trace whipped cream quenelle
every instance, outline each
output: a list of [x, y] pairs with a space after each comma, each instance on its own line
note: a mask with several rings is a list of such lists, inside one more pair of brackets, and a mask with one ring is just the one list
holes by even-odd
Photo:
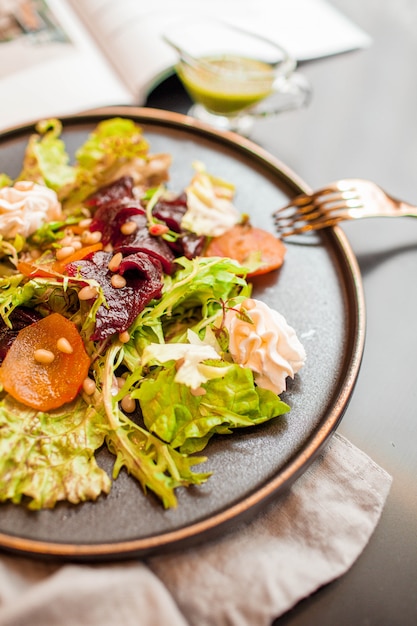
[[[283, 316], [260, 301], [249, 298], [233, 310], [228, 310], [225, 316], [225, 326], [229, 334], [229, 350], [235, 362], [254, 371], [254, 379], [258, 386], [272, 391], [278, 395], [286, 390], [286, 377], [294, 377], [304, 364], [306, 359], [306, 353], [294, 330], [287, 322]], [[238, 313], [241, 306], [246, 310], [253, 322], [246, 321]]]
[[31, 181], [18, 181], [13, 186], [0, 188], [0, 235], [11, 240], [19, 234], [24, 237], [28, 237], [45, 223], [62, 218], [61, 205], [54, 190]]

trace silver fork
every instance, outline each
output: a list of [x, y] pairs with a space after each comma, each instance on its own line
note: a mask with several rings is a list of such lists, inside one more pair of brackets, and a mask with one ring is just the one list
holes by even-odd
[[393, 198], [377, 185], [370, 181], [359, 179], [342, 179], [310, 194], [301, 194], [292, 199], [290, 203], [274, 212], [273, 217], [277, 232], [280, 237], [286, 237], [333, 226], [342, 221], [376, 217], [417, 217], [417, 207], [402, 201]]

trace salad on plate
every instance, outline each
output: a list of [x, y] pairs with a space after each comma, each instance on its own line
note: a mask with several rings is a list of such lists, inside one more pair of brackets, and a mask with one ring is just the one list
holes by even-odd
[[[59, 119], [41, 121], [27, 144], [21, 171], [14, 180], [6, 173], [0, 175], [0, 501], [26, 505], [30, 509], [52, 508], [60, 500], [76, 504], [107, 494], [122, 468], [141, 484], [144, 491], [153, 493], [166, 509], [177, 505], [176, 488], [205, 483], [211, 473], [194, 469], [207, 459], [201, 454], [213, 436], [231, 434], [234, 429], [252, 427], [290, 411], [290, 407], [280, 399], [288, 377], [293, 378], [305, 363], [306, 353], [295, 332], [282, 315], [251, 296], [251, 282], [259, 274], [277, 269], [284, 262], [285, 246], [270, 233], [257, 228], [234, 205], [234, 185], [207, 172], [203, 163], [196, 161], [189, 184], [180, 192], [169, 189], [170, 154], [152, 154], [140, 127], [130, 119], [115, 117], [99, 123], [70, 161]], [[95, 454], [105, 445], [114, 457], [112, 477], [98, 465]]]

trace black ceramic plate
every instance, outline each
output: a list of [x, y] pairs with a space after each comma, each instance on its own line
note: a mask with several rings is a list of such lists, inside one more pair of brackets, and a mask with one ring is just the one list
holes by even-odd
[[[177, 490], [179, 504], [175, 510], [165, 511], [152, 495], [145, 496], [137, 483], [123, 471], [115, 482], [109, 495], [95, 502], [74, 506], [62, 503], [52, 510], [33, 512], [11, 504], [0, 505], [0, 547], [25, 554], [74, 559], [111, 559], [159, 553], [212, 538], [251, 517], [272, 498], [278, 497], [308, 466], [331, 436], [342, 417], [353, 389], [361, 361], [364, 338], [364, 308], [361, 281], [354, 256], [342, 232], [336, 229], [287, 245], [286, 261], [279, 271], [258, 278], [254, 283], [254, 295], [282, 313], [296, 330], [307, 351], [307, 364], [281, 397], [291, 405], [291, 413], [261, 426], [212, 441], [206, 451], [208, 460], [204, 468], [214, 473], [204, 486]], [[117, 115], [133, 118], [141, 125], [153, 151], [173, 154], [170, 188], [180, 192], [193, 174], [192, 161], [203, 161], [210, 172], [234, 183], [237, 189], [235, 203], [240, 210], [250, 214], [254, 225], [273, 230], [271, 213], [306, 187], [293, 172], [253, 143], [232, 134], [217, 133], [182, 115], [148, 109], [115, 108], [64, 118], [64, 138], [71, 151], [75, 150], [100, 120]], [[33, 125], [4, 132], [0, 137], [0, 170], [14, 177], [19, 172], [25, 145]], [[98, 462], [111, 474], [113, 458], [104, 450], [98, 454]]]

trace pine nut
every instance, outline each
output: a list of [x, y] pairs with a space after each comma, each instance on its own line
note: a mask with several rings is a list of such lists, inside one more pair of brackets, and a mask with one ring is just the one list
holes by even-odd
[[92, 222], [92, 218], [90, 217], [91, 218], [86, 218], [82, 220], [78, 223], [78, 226], [83, 229], [85, 229], [89, 227], [90, 226]]
[[113, 272], [115, 272], [119, 269], [123, 256], [121, 252], [118, 252], [112, 257], [108, 264], [108, 269]]
[[126, 343], [130, 340], [130, 336], [127, 330], [123, 332], [119, 333], [119, 341], [122, 343]]
[[34, 351], [34, 358], [38, 363], [43, 364], [48, 364], [52, 363], [55, 358], [55, 357], [54, 353], [49, 350], [45, 349], [38, 349]]
[[122, 276], [119, 274], [113, 274], [111, 278], [111, 283], [114, 288], [119, 289], [120, 289], [126, 286], [126, 279]]
[[84, 392], [88, 395], [92, 395], [94, 394], [96, 390], [96, 386], [95, 381], [88, 377], [84, 379], [82, 387], [83, 387]]
[[93, 286], [87, 285], [81, 289], [78, 293], [78, 296], [79, 300], [88, 300], [96, 298], [98, 294], [97, 288]]
[[121, 408], [127, 413], [131, 413], [135, 411], [136, 407], [136, 403], [134, 399], [129, 395], [131, 394], [128, 394], [122, 398], [121, 403]]
[[78, 239], [74, 239], [72, 243], [73, 248], [76, 250], [80, 250], [82, 248], [82, 244], [80, 240]]
[[124, 223], [120, 228], [121, 233], [125, 235], [130, 235], [134, 233], [138, 228], [137, 224], [133, 221], [132, 220]]
[[60, 337], [57, 342], [57, 349], [61, 352], [65, 353], [66, 354], [72, 354], [73, 352], [73, 348], [68, 340], [64, 337]]
[[99, 231], [94, 231], [92, 232], [88, 231], [84, 231], [81, 236], [81, 240], [84, 245], [89, 245], [97, 243], [101, 241], [102, 237], [102, 233]]
[[73, 241], [73, 236], [69, 235], [67, 235], [61, 239], [59, 243], [60, 243], [62, 247], [72, 245]]
[[63, 260], [72, 255], [75, 251], [74, 247], [72, 245], [70, 246], [65, 246], [61, 248], [56, 251], [56, 258], [58, 261]]

